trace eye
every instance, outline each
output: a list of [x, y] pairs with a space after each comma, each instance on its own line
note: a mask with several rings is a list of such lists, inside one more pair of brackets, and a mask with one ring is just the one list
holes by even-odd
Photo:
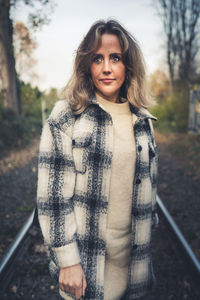
[[103, 58], [102, 55], [95, 55], [92, 60], [92, 62], [98, 63], [102, 62]]
[[121, 61], [121, 56], [118, 54], [111, 54], [110, 58], [111, 56], [111, 58], [114, 62], [118, 62]]

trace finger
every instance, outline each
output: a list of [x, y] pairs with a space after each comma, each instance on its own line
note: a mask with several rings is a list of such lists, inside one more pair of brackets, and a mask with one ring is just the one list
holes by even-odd
[[72, 288], [71, 290], [71, 294], [75, 296], [76, 292], [76, 288]]
[[85, 295], [85, 290], [87, 286], [87, 284], [85, 276], [83, 276], [83, 281], [82, 285], [83, 283], [82, 292], [83, 290], [83, 295]]
[[82, 295], [82, 288], [77, 288], [75, 291], [75, 296], [78, 300]]
[[76, 290], [76, 289], [72, 287], [68, 287], [66, 291], [72, 295], [75, 296]]
[[59, 287], [63, 292], [65, 289], [63, 283], [63, 279], [61, 273], [59, 275]]
[[67, 284], [65, 284], [64, 287], [64, 291], [69, 293], [72, 294], [73, 294], [74, 290], [75, 289]]
[[64, 291], [70, 293], [71, 290], [70, 287], [65, 285], [64, 287]]
[[76, 294], [75, 295], [77, 299], [81, 298], [81, 297], [83, 294], [83, 286], [82, 288], [83, 280], [78, 288], [77, 286], [76, 289]]
[[59, 284], [60, 289], [64, 292], [65, 290], [64, 285], [60, 283]]
[[62, 281], [60, 281], [59, 284], [59, 288], [63, 291], [65, 291], [65, 287]]
[[82, 276], [82, 294], [84, 297], [84, 291], [83, 278], [85, 276]]
[[82, 294], [84, 297], [85, 292], [84, 281], [84, 275], [82, 278]]

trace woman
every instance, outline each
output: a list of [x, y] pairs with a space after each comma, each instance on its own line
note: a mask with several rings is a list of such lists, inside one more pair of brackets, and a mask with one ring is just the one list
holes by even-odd
[[73, 75], [64, 91], [66, 98], [57, 102], [43, 129], [40, 147], [37, 200], [40, 225], [49, 252], [51, 273], [58, 276], [61, 297], [65, 299], [109, 300], [126, 299], [139, 299], [147, 294], [155, 285], [151, 256], [151, 229], [158, 224], [156, 208], [157, 150], [153, 134], [152, 120], [157, 120], [146, 109], [149, 103], [145, 81], [145, 71], [142, 55], [138, 45], [134, 38], [114, 19], [107, 22], [98, 21], [90, 29], [78, 48], [76, 56]]

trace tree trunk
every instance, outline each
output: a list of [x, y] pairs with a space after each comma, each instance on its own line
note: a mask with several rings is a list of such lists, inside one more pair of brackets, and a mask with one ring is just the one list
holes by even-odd
[[13, 27], [12, 22], [10, 18], [10, 0], [0, 0], [0, 71], [1, 87], [3, 95], [4, 102], [4, 106], [11, 109], [16, 113], [19, 113], [20, 107], [20, 98], [19, 85], [15, 68], [15, 61], [13, 47]]

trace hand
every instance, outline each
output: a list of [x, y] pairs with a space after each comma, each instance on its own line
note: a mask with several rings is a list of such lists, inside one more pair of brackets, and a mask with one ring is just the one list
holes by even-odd
[[59, 278], [59, 286], [62, 291], [67, 292], [73, 295], [78, 299], [80, 299], [83, 294], [84, 296], [86, 287], [87, 286], [86, 281], [85, 275], [82, 268], [81, 264], [77, 264], [75, 265], [64, 268], [62, 268], [60, 269]]

